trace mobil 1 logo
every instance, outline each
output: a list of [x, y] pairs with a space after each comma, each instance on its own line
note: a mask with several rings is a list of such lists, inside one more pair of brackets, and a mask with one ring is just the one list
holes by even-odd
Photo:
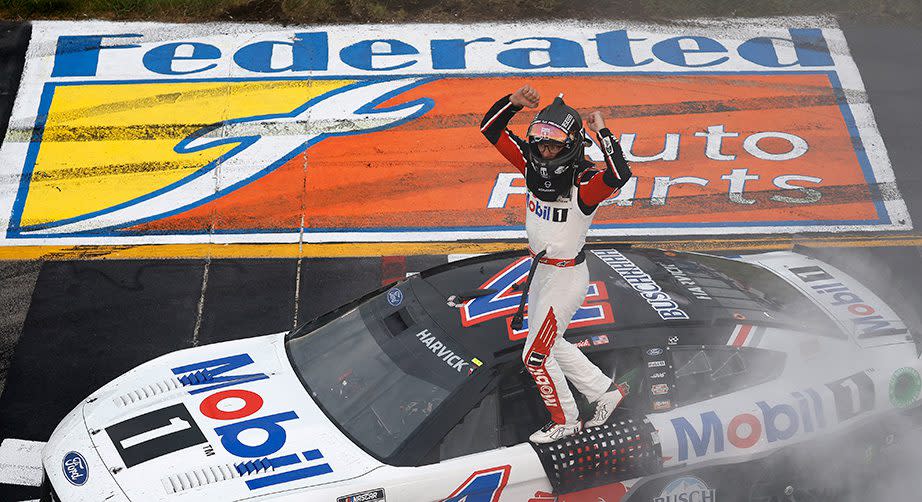
[[184, 404], [178, 404], [147, 413], [110, 426], [105, 429], [124, 463], [127, 468], [193, 446], [206, 443], [206, 439]]

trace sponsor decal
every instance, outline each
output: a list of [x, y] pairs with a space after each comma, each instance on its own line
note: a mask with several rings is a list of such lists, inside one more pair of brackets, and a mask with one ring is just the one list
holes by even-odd
[[[248, 473], [245, 483], [249, 490], [256, 490], [332, 473], [333, 469], [318, 449], [306, 449], [304, 444], [292, 445], [288, 443], [289, 436], [285, 428], [286, 422], [300, 420], [296, 412], [291, 410], [268, 414], [260, 412], [266, 403], [258, 392], [234, 387], [269, 377], [263, 373], [245, 374], [229, 374], [253, 363], [253, 358], [246, 353], [216, 359], [197, 362], [172, 368], [191, 396], [202, 396], [198, 409], [204, 420], [210, 420], [209, 426], [220, 439], [219, 446], [229, 454], [241, 460], [233, 465], [240, 474]], [[199, 441], [190, 430], [199, 428], [192, 419], [180, 414], [186, 409], [173, 407], [173, 414], [161, 413], [144, 422], [147, 430], [133, 436], [116, 431], [113, 440], [118, 445], [127, 438], [132, 442], [122, 447], [129, 448], [134, 444], [143, 446], [154, 441], [165, 444], [160, 448], [176, 451]], [[232, 411], [221, 405], [227, 400], [242, 402], [243, 406]], [[253, 438], [262, 439], [254, 443]], [[146, 453], [141, 458], [151, 455]]]
[[678, 283], [685, 287], [696, 299], [705, 300], [713, 300], [697, 283], [675, 264], [667, 263], [660, 263], [658, 264], [674, 276]]
[[648, 364], [648, 368], [661, 367], [665, 367], [667, 363], [663, 360], [656, 360], [654, 361], [648, 361], [647, 366]]
[[457, 488], [441, 502], [498, 502], [508, 481], [511, 469], [510, 464], [474, 472]]
[[615, 482], [558, 495], [553, 493], [541, 491], [536, 491], [534, 496], [527, 501], [529, 502], [615, 502], [622, 501], [628, 490], [624, 483]]
[[773, 404], [766, 401], [757, 401], [758, 414], [742, 413], [734, 416], [728, 421], [713, 410], [702, 412], [694, 424], [687, 417], [679, 417], [671, 420], [678, 442], [678, 462], [687, 461], [691, 456], [698, 458], [726, 451], [727, 444], [736, 449], [749, 449], [761, 441], [769, 443], [791, 440], [799, 435], [808, 434], [827, 427], [826, 406], [830, 403], [819, 393], [828, 391], [832, 396], [836, 420], [840, 423], [873, 409], [875, 395], [873, 382], [866, 372], [862, 372], [828, 383], [823, 390], [810, 388], [791, 393], [792, 400]]
[[534, 380], [544, 403], [548, 407], [558, 408], [559, 406], [558, 400], [553, 382], [542, 365], [541, 367], [535, 367], [528, 364], [527, 368]]
[[681, 309], [668, 293], [664, 292], [660, 286], [645, 272], [617, 250], [592, 250], [594, 254], [619, 274], [650, 306], [663, 320], [688, 319], [689, 317], [685, 311]]
[[76, 486], [81, 486], [85, 484], [88, 478], [88, 466], [84, 457], [79, 453], [75, 451], [71, 451], [64, 456], [62, 462], [62, 466], [65, 477], [70, 483]]
[[755, 327], [756, 326], [745, 324], [747, 325], [736, 325], [727, 340], [726, 345], [738, 348], [741, 347], [758, 347], [767, 329], [763, 326]]
[[649, 356], [653, 357], [661, 355], [663, 353], [663, 349], [661, 348], [651, 348], [646, 350], [646, 354]]
[[669, 393], [669, 386], [666, 384], [655, 384], [651, 386], [651, 392], [655, 395], [663, 395]]
[[602, 345], [607, 344], [609, 343], [609, 339], [607, 335], [596, 335], [598, 336], [593, 336], [591, 337], [593, 346], [594, 345]]
[[464, 368], [470, 365], [470, 362], [457, 355], [442, 342], [437, 339], [427, 328], [415, 335], [429, 350], [442, 360], [450, 367], [461, 374]]
[[387, 300], [390, 305], [394, 307], [398, 306], [402, 303], [403, 299], [403, 294], [401, 290], [397, 288], [392, 288], [394, 289], [389, 290], [387, 294]]
[[900, 335], [906, 332], [905, 326], [896, 320], [886, 319], [876, 312], [883, 307], [869, 305], [857, 294], [836, 279], [819, 266], [791, 267], [788, 269], [820, 296], [821, 302], [828, 306], [838, 313], [851, 320], [853, 327], [859, 338], [863, 338], [894, 335]]
[[671, 400], [653, 400], [653, 411], [662, 411], [671, 409], [672, 405]]
[[531, 351], [526, 361], [527, 366], [534, 367], [542, 367], [546, 355], [535, 351]]
[[922, 390], [922, 378], [916, 369], [909, 367], [903, 367], [896, 370], [891, 377], [889, 383], [889, 396], [890, 402], [894, 407], [901, 408], [907, 408], [916, 402]]
[[[514, 286], [525, 282], [531, 263], [531, 257], [524, 257], [514, 261], [482, 284], [479, 289], [493, 289], [497, 292], [482, 296], [464, 302], [460, 309], [461, 321], [464, 327], [472, 326], [498, 318], [506, 318], [507, 332], [510, 340], [517, 340], [525, 338], [528, 332], [528, 315], [525, 315], [521, 329], [516, 330], [511, 327], [511, 320], [517, 309], [521, 298], [521, 291], [515, 290]], [[600, 281], [594, 281], [589, 284], [584, 302], [574, 315], [569, 325], [569, 329], [582, 327], [614, 323], [611, 306], [607, 301], [608, 293], [604, 283]]]
[[528, 349], [525, 366], [535, 382], [544, 403], [550, 412], [552, 420], [562, 424], [564, 420], [559, 404], [554, 382], [546, 371], [544, 362], [557, 338], [557, 321], [552, 306], [548, 312], [542, 325]]
[[338, 502], [386, 502], [385, 496], [385, 492], [383, 488], [379, 488], [377, 489], [336, 498]]
[[656, 373], [652, 373], [650, 376], [651, 379], [661, 379], [665, 378], [665, 372], [658, 372]]
[[[537, 218], [552, 222], [567, 222], [569, 208], [559, 208], [553, 207], [546, 203], [542, 204], [540, 200], [533, 198], [529, 195], [527, 195], [527, 207], [529, 212]], [[549, 187], [550, 183], [549, 181], [546, 186]]]
[[113, 443], [117, 452], [127, 468], [197, 445], [206, 443], [207, 440], [184, 404], [180, 403], [132, 418], [104, 428]]
[[717, 502], [717, 490], [709, 487], [705, 482], [698, 478], [693, 476], [684, 476], [668, 483], [661, 492], [659, 496], [653, 498], [653, 502]]
[[580, 340], [573, 344], [577, 347], [580, 348], [584, 348], [589, 347], [592, 345], [591, 340], [592, 339], [587, 337]]
[[[603, 23], [442, 25], [431, 31], [412, 26], [380, 25], [373, 32], [346, 27], [280, 28], [225, 25], [217, 36], [212, 28], [166, 24], [132, 25], [104, 23], [37, 22], [30, 51], [0, 163], [2, 241], [49, 243], [287, 242], [310, 241], [426, 241], [523, 237], [524, 182], [480, 136], [476, 119], [498, 98], [497, 89], [514, 89], [523, 73], [546, 95], [566, 87], [568, 103], [579, 109], [623, 108], [625, 116], [620, 142], [637, 175], [597, 212], [593, 234], [599, 236], [808, 231], [906, 230], [912, 227], [886, 154], [864, 146], [882, 143], [868, 103], [856, 99], [865, 89], [848, 52], [833, 57], [829, 47], [844, 44], [844, 34], [825, 18], [743, 22], [728, 31], [721, 21], [697, 20], [689, 26], [630, 23], [615, 31]], [[458, 138], [466, 138], [464, 160], [471, 167], [449, 197], [437, 180], [441, 167], [431, 160], [457, 148]], [[403, 189], [350, 197], [344, 172]], [[884, 198], [868, 188], [882, 183], [887, 190]], [[676, 120], [684, 124], [682, 131], [664, 133]], [[600, 162], [602, 151], [593, 145], [589, 156]], [[664, 92], [646, 92], [656, 83]]]
[[667, 344], [670, 345], [677, 345], [679, 341], [679, 337], [677, 336], [670, 336], [667, 341]]

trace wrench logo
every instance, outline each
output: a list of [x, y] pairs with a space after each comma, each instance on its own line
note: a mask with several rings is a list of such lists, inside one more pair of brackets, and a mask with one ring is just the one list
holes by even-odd
[[236, 144], [231, 150], [185, 178], [146, 195], [103, 210], [72, 218], [21, 228], [21, 233], [30, 235], [100, 234], [156, 220], [191, 209], [228, 194], [269, 173], [306, 151], [310, 146], [332, 136], [367, 133], [391, 128], [424, 115], [435, 105], [431, 98], [422, 98], [389, 107], [378, 108], [380, 104], [426, 82], [424, 78], [396, 78], [384, 80], [364, 80], [335, 90], [312, 99], [287, 113], [237, 118], [210, 125], [194, 132], [178, 143], [173, 149], [180, 154], [197, 152], [223, 145]]

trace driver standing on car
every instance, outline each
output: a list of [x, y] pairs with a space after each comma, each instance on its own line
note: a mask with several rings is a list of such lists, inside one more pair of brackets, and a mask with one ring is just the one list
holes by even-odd
[[618, 143], [606, 127], [600, 111], [589, 114], [589, 128], [595, 133], [605, 158], [606, 170], [597, 170], [584, 156], [584, 148], [588, 143], [579, 112], [564, 103], [562, 94], [538, 113], [528, 128], [525, 142], [506, 128], [513, 116], [524, 107], [535, 108], [539, 106], [540, 96], [533, 87], [526, 85], [496, 102], [486, 114], [481, 124], [481, 132], [525, 177], [527, 186], [526, 227], [530, 249], [534, 258], [527, 286], [528, 312], [528, 333], [523, 354], [523, 363], [531, 375], [551, 416], [551, 421], [528, 438], [535, 443], [549, 443], [579, 432], [581, 428], [576, 404], [566, 380], [570, 381], [590, 402], [596, 403], [595, 414], [584, 426], [591, 427], [603, 424], [627, 393], [627, 387], [616, 385], [576, 347], [563, 338], [563, 334], [587, 293], [589, 278], [583, 250], [587, 233], [598, 205], [629, 180], [631, 172]]

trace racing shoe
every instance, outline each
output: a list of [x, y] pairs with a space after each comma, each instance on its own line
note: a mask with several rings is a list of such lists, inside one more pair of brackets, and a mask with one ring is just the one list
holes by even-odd
[[554, 442], [571, 435], [577, 434], [581, 428], [579, 422], [573, 425], [563, 424], [559, 424], [551, 420], [543, 427], [531, 435], [529, 439], [532, 443], [541, 444]]
[[618, 384], [614, 390], [605, 393], [600, 397], [596, 403], [596, 407], [594, 415], [591, 419], [585, 422], [585, 428], [600, 426], [605, 423], [619, 404], [628, 393], [628, 387], [623, 384]]

